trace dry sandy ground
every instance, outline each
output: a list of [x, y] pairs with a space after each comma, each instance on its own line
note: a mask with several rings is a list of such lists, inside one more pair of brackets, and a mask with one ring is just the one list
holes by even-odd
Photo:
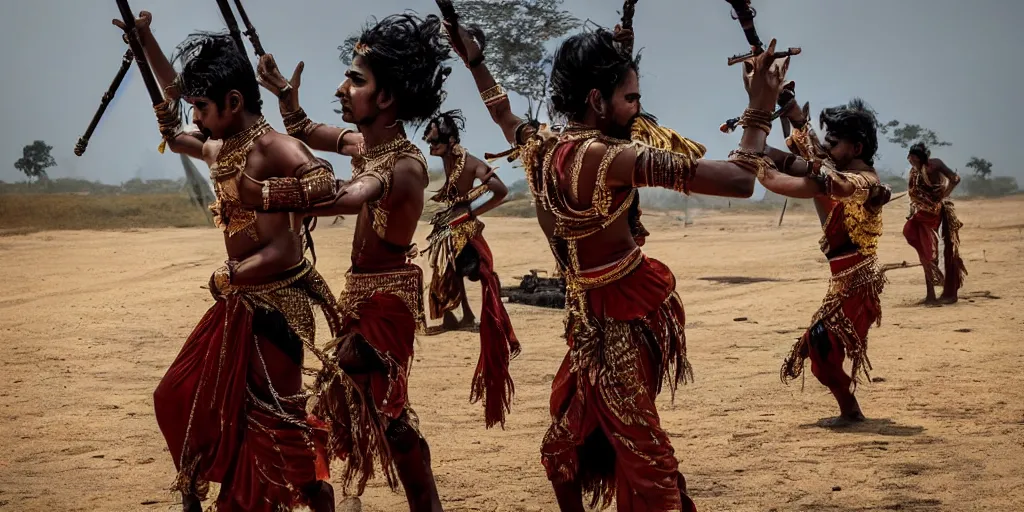
[[[813, 378], [785, 387], [777, 377], [781, 361], [817, 306], [826, 288], [827, 269], [817, 248], [818, 228], [810, 212], [791, 212], [780, 230], [774, 214], [707, 214], [687, 228], [673, 215], [649, 214], [644, 218], [653, 234], [645, 250], [674, 268], [687, 309], [689, 356], [696, 371], [697, 383], [682, 387], [673, 405], [665, 392], [658, 404], [698, 506], [704, 511], [1024, 510], [1024, 312], [1024, 197], [1012, 199], [961, 203], [963, 252], [970, 274], [961, 304], [938, 308], [916, 306], [923, 295], [921, 268], [892, 270], [884, 298], [883, 325], [872, 330], [870, 354], [876, 381], [860, 387], [859, 396], [869, 422], [851, 430], [830, 430], [816, 424], [836, 411], [831, 396]], [[0, 328], [4, 350], [0, 369], [0, 510], [174, 510], [179, 506], [167, 490], [174, 471], [152, 413], [151, 393], [186, 336], [212, 301], [202, 286], [223, 257], [219, 233], [211, 229], [170, 229], [127, 232], [56, 232], [0, 238]], [[435, 474], [448, 511], [536, 511], [556, 508], [539, 460], [539, 444], [548, 421], [547, 396], [552, 377], [564, 352], [560, 312], [510, 304], [509, 311], [525, 350], [512, 367], [518, 393], [507, 429], [484, 430], [481, 407], [468, 404], [469, 382], [479, 346], [475, 335], [463, 332], [420, 338], [410, 393], [432, 447]], [[506, 282], [532, 268], [549, 268], [552, 261], [532, 219], [489, 219], [486, 233]], [[321, 271], [339, 288], [348, 255], [350, 228], [322, 226], [318, 238]], [[906, 204], [903, 198], [886, 212], [886, 234], [880, 251], [883, 264], [915, 259], [900, 233]], [[364, 511], [403, 511], [403, 498], [377, 483], [362, 498]], [[778, 281], [736, 285], [699, 279], [718, 276], [762, 277]]]

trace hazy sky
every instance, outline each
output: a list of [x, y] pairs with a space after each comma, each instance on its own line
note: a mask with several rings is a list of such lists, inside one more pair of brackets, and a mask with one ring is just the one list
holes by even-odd
[[[780, 46], [802, 46], [804, 53], [794, 59], [788, 76], [796, 81], [800, 101], [810, 101], [814, 118], [821, 109], [860, 95], [887, 120], [892, 118], [932, 128], [954, 145], [932, 153], [965, 173], [964, 164], [972, 154], [992, 160], [996, 174], [1015, 175], [1024, 185], [1024, 142], [1016, 139], [1022, 123], [1021, 91], [1024, 1], [1012, 0], [754, 0], [761, 11], [756, 20], [762, 39], [779, 38]], [[134, 65], [83, 155], [76, 158], [72, 151], [117, 69], [126, 46], [109, 20], [118, 14], [114, 0], [6, 0], [0, 4], [0, 67], [3, 71], [0, 181], [25, 179], [13, 166], [24, 145], [41, 138], [53, 146], [58, 167], [49, 171], [52, 177], [71, 176], [116, 183], [133, 178], [177, 178], [183, 176], [179, 159], [156, 151], [160, 136], [144, 85]], [[722, 0], [642, 0], [636, 14], [637, 46], [645, 48], [640, 77], [645, 108], [686, 136], [705, 144], [711, 158], [724, 158], [739, 136], [721, 134], [716, 128], [725, 119], [739, 114], [747, 103], [738, 68], [725, 66], [726, 57], [744, 50], [745, 40]], [[275, 55], [286, 76], [300, 58], [306, 62], [300, 101], [314, 121], [341, 123], [330, 100], [345, 71], [336, 48], [372, 16], [383, 17], [409, 8], [423, 14], [437, 12], [432, 0], [294, 1], [246, 0], [246, 6], [267, 50]], [[193, 30], [217, 30], [225, 27], [214, 0], [131, 0], [132, 9], [154, 12], [154, 31], [166, 52]], [[467, 70], [454, 62], [446, 108], [462, 108], [469, 123], [463, 142], [475, 155], [507, 148], [498, 129], [490, 122]], [[622, 0], [566, 0], [565, 7], [581, 18], [612, 27]], [[905, 150], [883, 142], [878, 166], [901, 172], [906, 168]], [[264, 90], [265, 112], [272, 125], [283, 130], [275, 98]], [[347, 158], [331, 156], [340, 176], [350, 174]], [[506, 162], [501, 174], [507, 182], [521, 178]], [[525, 112], [525, 102], [513, 98], [515, 109]], [[770, 141], [781, 144], [778, 124]]]

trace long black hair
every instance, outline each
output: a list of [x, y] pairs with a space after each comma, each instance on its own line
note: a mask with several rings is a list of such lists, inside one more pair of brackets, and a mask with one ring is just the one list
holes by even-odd
[[874, 158], [878, 148], [877, 132], [878, 122], [873, 110], [861, 98], [854, 98], [848, 104], [824, 109], [819, 115], [819, 123], [822, 129], [840, 139], [862, 144], [862, 150], [859, 158], [869, 165], [873, 165]]
[[446, 96], [443, 86], [452, 69], [444, 64], [451, 56], [451, 49], [442, 34], [441, 19], [432, 14], [423, 19], [413, 14], [407, 13], [389, 16], [366, 27], [359, 36], [349, 38], [339, 49], [342, 53], [341, 60], [349, 65], [356, 56], [361, 56], [373, 74], [379, 88], [393, 97], [397, 106], [397, 120], [420, 123], [432, 117], [440, 108]]
[[909, 147], [908, 155], [912, 155], [917, 157], [922, 163], [927, 163], [930, 158], [930, 150], [923, 142], [919, 142]]
[[431, 126], [436, 126], [439, 139], [439, 141], [446, 144], [451, 143], [457, 144], [461, 142], [460, 134], [465, 128], [465, 119], [461, 111], [457, 109], [436, 114], [427, 124], [424, 131], [429, 134]]
[[220, 110], [224, 108], [227, 94], [232, 90], [238, 90], [243, 98], [245, 111], [258, 115], [262, 113], [262, 102], [258, 83], [252, 66], [247, 57], [237, 46], [233, 38], [227, 33], [196, 32], [190, 35], [177, 46], [171, 60], [181, 62], [181, 71], [179, 75], [182, 96], [205, 97], [213, 101]]
[[580, 121], [587, 111], [587, 98], [591, 90], [597, 89], [605, 98], [610, 98], [615, 88], [623, 82], [629, 71], [639, 72], [639, 51], [636, 57], [625, 55], [619, 51], [614, 42], [612, 33], [602, 28], [575, 35], [565, 40], [555, 53], [551, 75], [551, 109], [555, 114], [563, 116], [569, 120]]

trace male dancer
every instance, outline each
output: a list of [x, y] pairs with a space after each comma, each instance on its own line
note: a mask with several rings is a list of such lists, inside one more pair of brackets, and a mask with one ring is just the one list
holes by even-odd
[[[182, 493], [185, 511], [199, 511], [210, 481], [221, 483], [216, 510], [275, 511], [305, 505], [317, 511], [334, 510], [333, 490], [325, 481], [328, 469], [324, 448], [326, 431], [306, 414], [307, 395], [302, 391], [303, 347], [326, 359], [315, 347], [314, 305], [322, 308], [333, 335], [340, 327], [336, 302], [324, 281], [304, 256], [300, 238], [301, 218], [290, 214], [334, 197], [337, 185], [329, 163], [313, 157], [300, 142], [272, 130], [262, 116], [258, 85], [250, 63], [228, 35], [193, 34], [176, 49], [183, 69], [177, 77], [149, 29], [151, 16], [144, 12], [135, 23], [167, 98], [156, 110], [161, 130], [172, 150], [209, 161], [217, 199], [211, 207], [216, 224], [223, 230], [228, 262], [211, 276], [209, 286], [215, 302], [187, 340], [153, 395], [156, 417], [179, 473], [174, 488]], [[191, 104], [198, 135], [181, 133], [177, 106], [179, 97]]]
[[[570, 349], [554, 379], [551, 400], [552, 423], [542, 445], [542, 460], [562, 511], [583, 511], [583, 492], [592, 493], [592, 503], [616, 501], [619, 512], [695, 510], [667, 435], [660, 423], [654, 400], [666, 378], [672, 390], [692, 373], [686, 358], [683, 306], [675, 290], [675, 277], [665, 265], [644, 255], [637, 245], [627, 214], [640, 186], [660, 186], [681, 192], [740, 197], [752, 195], [754, 175], [736, 162], [702, 160], [706, 148], [686, 139], [673, 152], [630, 139], [631, 128], [641, 111], [637, 60], [617, 47], [612, 33], [603, 29], [572, 36], [555, 53], [551, 78], [553, 110], [569, 123], [555, 132], [514, 116], [506, 94], [489, 73], [476, 39], [461, 26], [451, 39], [473, 76], [486, 106], [523, 163], [537, 206], [538, 219], [566, 281], [567, 337]], [[769, 126], [751, 121], [771, 116], [788, 60], [773, 68], [775, 41], [763, 54], [754, 58], [745, 77], [750, 102], [740, 151], [731, 158], [742, 162], [763, 154]]]
[[[428, 252], [433, 274], [429, 290], [429, 307], [432, 320], [444, 316], [444, 328], [459, 328], [452, 311], [461, 303], [463, 312], [462, 325], [474, 325], [474, 320], [463, 282], [463, 278], [481, 282], [483, 300], [480, 327], [481, 356], [473, 378], [471, 402], [484, 397], [486, 426], [504, 422], [504, 415], [509, 409], [514, 385], [508, 373], [508, 360], [503, 358], [518, 354], [520, 347], [500, 295], [500, 282], [494, 270], [493, 256], [482, 234], [484, 226], [478, 217], [501, 204], [509, 191], [488, 164], [468, 153], [460, 144], [460, 131], [465, 125], [460, 111], [450, 111], [439, 114], [428, 123], [424, 139], [430, 146], [430, 153], [443, 159], [446, 178], [445, 183], [431, 199], [447, 206], [430, 220], [434, 229], [428, 237]], [[489, 194], [489, 198], [474, 209], [474, 203]], [[488, 385], [491, 380], [498, 380], [498, 385]], [[489, 355], [498, 355], [496, 360]]]
[[[767, 189], [787, 197], [813, 198], [824, 231], [820, 246], [830, 265], [831, 277], [828, 291], [806, 332], [799, 338], [781, 369], [783, 383], [802, 375], [805, 358], [811, 358], [811, 371], [818, 380], [829, 389], [838, 402], [840, 415], [833, 423], [838, 425], [865, 420], [853, 391], [861, 374], [867, 377], [870, 364], [867, 353], [867, 336], [872, 323], [880, 323], [881, 313], [880, 295], [886, 281], [877, 263], [877, 244], [882, 232], [882, 207], [889, 199], [891, 191], [881, 183], [872, 166], [877, 147], [877, 121], [871, 110], [858, 98], [848, 104], [822, 110], [820, 120], [826, 132], [823, 145], [809, 124], [809, 104], [800, 109], [792, 98], [785, 113], [793, 125], [793, 132], [786, 141], [793, 154], [778, 150], [769, 150], [770, 160], [758, 163], [757, 170], [760, 181]], [[848, 357], [852, 363], [852, 377], [843, 370], [843, 361]]]
[[[963, 225], [956, 216], [954, 205], [949, 197], [960, 181], [960, 176], [937, 158], [930, 158], [930, 150], [921, 142], [910, 147], [908, 160], [912, 166], [908, 182], [908, 189], [912, 210], [903, 229], [903, 233], [907, 241], [917, 252], [925, 272], [926, 284], [925, 304], [955, 303], [958, 299], [958, 291], [962, 286], [967, 271], [959, 252], [959, 230]], [[940, 224], [944, 247], [945, 274], [938, 266], [938, 245]], [[943, 282], [943, 292], [940, 298], [936, 299], [934, 286]]]
[[[418, 430], [418, 419], [409, 402], [408, 383], [416, 332], [425, 326], [422, 270], [412, 262], [417, 252], [412, 240], [423, 209], [425, 188], [428, 184], [426, 159], [406, 135], [404, 123], [422, 123], [438, 112], [445, 96], [443, 84], [451, 70], [443, 64], [451, 56], [437, 17], [405, 14], [386, 17], [364, 29], [344, 58], [351, 63], [336, 94], [341, 103], [343, 120], [356, 126], [366, 145], [353, 159], [352, 179], [340, 187], [332, 202], [309, 211], [316, 216], [357, 215], [350, 267], [340, 305], [343, 321], [341, 335], [328, 346], [344, 376], [329, 368], [318, 377], [318, 400], [312, 411], [331, 426], [331, 449], [338, 459], [347, 459], [346, 484], [356, 480], [358, 493], [362, 492], [378, 461], [389, 485], [394, 489], [400, 479], [412, 511], [442, 510], [431, 468], [429, 446]], [[259, 69], [261, 83], [280, 98], [280, 107], [290, 134], [306, 141], [312, 148], [332, 151], [349, 130], [312, 123], [298, 104], [297, 91], [301, 62], [290, 82], [282, 77], [270, 55], [262, 58]]]

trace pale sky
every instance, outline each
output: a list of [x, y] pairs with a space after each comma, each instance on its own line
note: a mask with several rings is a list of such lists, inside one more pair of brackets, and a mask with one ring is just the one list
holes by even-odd
[[[779, 38], [779, 46], [801, 46], [805, 53], [793, 59], [788, 77], [796, 81], [799, 100], [810, 101], [815, 120], [820, 109], [861, 96], [887, 120], [893, 118], [930, 127], [955, 145], [932, 152], [962, 172], [970, 155], [991, 159], [996, 175], [1015, 175], [1024, 186], [1024, 143], [1016, 138], [1023, 120], [1021, 90], [1024, 0], [754, 0], [761, 10], [756, 20], [762, 39]], [[0, 61], [3, 77], [0, 181], [21, 181], [25, 177], [13, 167], [23, 146], [39, 138], [52, 145], [58, 167], [50, 170], [51, 177], [72, 176], [116, 184], [134, 177], [175, 179], [184, 176], [178, 157], [156, 152], [160, 134], [139, 71], [134, 65], [81, 158], [72, 152], [117, 69], [126, 46], [109, 20], [118, 14], [114, 0], [6, 0], [0, 3]], [[716, 129], [724, 119], [738, 115], [747, 104], [738, 67], [726, 67], [726, 57], [746, 50], [740, 26], [729, 17], [729, 6], [722, 0], [642, 0], [636, 11], [637, 46], [645, 49], [640, 76], [644, 107], [667, 125], [707, 146], [709, 158], [723, 158], [738, 143], [738, 134], [723, 135]], [[300, 58], [306, 62], [300, 96], [303, 107], [314, 121], [340, 123], [331, 100], [344, 72], [337, 47], [372, 16], [380, 17], [410, 9], [425, 15], [437, 11], [431, 0], [328, 1], [324, 0], [245, 0], [245, 4], [267, 50], [274, 54], [287, 77]], [[131, 0], [132, 9], [153, 11], [155, 34], [168, 52], [191, 31], [225, 28], [214, 0]], [[468, 70], [454, 61], [446, 108], [461, 108], [467, 116], [466, 148], [477, 155], [504, 150], [507, 145], [482, 106]], [[567, 0], [564, 6], [579, 17], [610, 27], [617, 21], [621, 0]], [[883, 142], [878, 167], [902, 172], [906, 167], [905, 150]], [[272, 125], [283, 130], [276, 99], [264, 90], [265, 114]], [[349, 175], [348, 158], [329, 156], [340, 176]], [[502, 178], [511, 183], [522, 176], [503, 161]], [[777, 123], [770, 142], [781, 145], [781, 130]], [[514, 97], [516, 111], [525, 111], [526, 102]]]

